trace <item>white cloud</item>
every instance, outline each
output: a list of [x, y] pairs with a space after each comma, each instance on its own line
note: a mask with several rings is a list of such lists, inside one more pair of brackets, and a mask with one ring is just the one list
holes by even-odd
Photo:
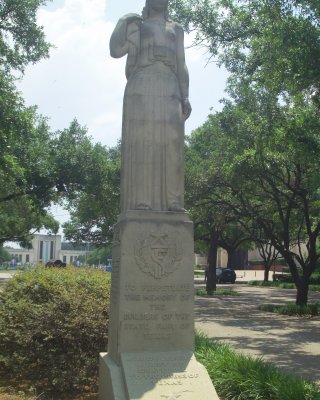
[[[75, 116], [81, 124], [86, 126], [94, 140], [110, 146], [115, 145], [121, 134], [121, 123], [122, 101], [125, 84], [125, 58], [113, 59], [109, 56], [108, 42], [116, 22], [109, 21], [106, 8], [114, 14], [120, 9], [117, 18], [127, 11], [140, 12], [144, 1], [132, 0], [128, 7], [117, 0], [79, 0], [65, 0], [61, 7], [55, 8], [47, 7], [39, 11], [39, 23], [43, 26], [48, 39], [55, 47], [51, 51], [50, 58], [28, 68], [26, 75], [21, 84], [21, 88], [28, 104], [38, 104], [40, 112], [49, 118], [53, 130], [66, 128]], [[212, 64], [206, 66], [206, 57], [203, 49], [190, 48], [186, 49], [186, 59], [190, 74], [190, 96], [193, 108], [193, 112], [186, 126], [186, 133], [204, 122], [210, 107], [217, 104], [218, 99], [222, 97], [225, 73]], [[192, 42], [192, 35], [185, 35], [185, 43], [188, 48]]]
[[[48, 39], [55, 47], [51, 52], [50, 58], [28, 68], [26, 76], [22, 82], [21, 87], [29, 104], [38, 104], [40, 112], [49, 117], [53, 130], [66, 128], [75, 116], [80, 123], [88, 127], [90, 135], [96, 140], [100, 140], [105, 144], [114, 145], [120, 136], [121, 119], [116, 123], [112, 124], [115, 131], [110, 135], [103, 135], [103, 129], [107, 130], [107, 120], [104, 127], [96, 121], [98, 117], [105, 114], [118, 116], [122, 101], [122, 88], [125, 84], [124, 67], [124, 62], [112, 59], [109, 55], [108, 40], [114, 27], [113, 23], [105, 20], [105, 0], [67, 0], [62, 8], [51, 11], [42, 8], [39, 13], [39, 23], [44, 26], [45, 32]], [[98, 133], [93, 129], [99, 127]]]

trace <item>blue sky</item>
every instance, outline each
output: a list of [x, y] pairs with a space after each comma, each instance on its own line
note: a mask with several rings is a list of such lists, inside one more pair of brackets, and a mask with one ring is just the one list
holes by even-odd
[[[141, 13], [145, 0], [53, 0], [39, 10], [38, 21], [44, 28], [48, 41], [55, 46], [51, 51], [50, 58], [28, 67], [24, 77], [19, 84], [21, 90], [28, 105], [37, 105], [40, 113], [49, 118], [49, 123], [53, 131], [66, 128], [75, 117], [80, 124], [86, 126], [93, 140], [108, 146], [114, 146], [121, 136], [122, 100], [126, 81], [124, 72], [126, 59], [112, 59], [109, 55], [108, 45], [110, 36], [117, 20], [123, 15], [130, 12]], [[186, 134], [201, 125], [206, 119], [211, 107], [215, 110], [221, 109], [219, 101], [224, 95], [226, 73], [214, 63], [207, 64], [207, 56], [204, 49], [188, 48], [186, 52], [186, 60], [190, 76], [190, 99], [193, 110], [192, 115], [186, 123]], [[54, 207], [51, 212], [63, 223], [67, 218], [66, 212]], [[187, 47], [191, 45], [193, 39], [186, 34], [185, 43]]]

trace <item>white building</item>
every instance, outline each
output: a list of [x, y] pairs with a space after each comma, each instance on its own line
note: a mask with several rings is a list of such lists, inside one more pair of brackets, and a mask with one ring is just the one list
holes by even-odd
[[70, 243], [61, 241], [61, 235], [45, 235], [35, 234], [32, 241], [32, 249], [20, 249], [6, 248], [16, 263], [27, 264], [31, 264], [46, 263], [50, 261], [60, 260], [68, 264], [74, 264], [80, 256], [86, 256], [89, 252], [89, 248], [84, 245], [77, 246]]

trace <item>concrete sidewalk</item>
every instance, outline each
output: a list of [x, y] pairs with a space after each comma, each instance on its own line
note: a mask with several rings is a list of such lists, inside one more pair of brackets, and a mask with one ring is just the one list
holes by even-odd
[[1, 271], [0, 274], [0, 288], [1, 290], [1, 286], [15, 274], [17, 272], [5, 272]]
[[[195, 307], [195, 315], [196, 329], [201, 331], [210, 337], [231, 344], [233, 348], [244, 354], [260, 356], [286, 371], [314, 381], [320, 386], [320, 317], [290, 317], [262, 312], [257, 309], [258, 305], [270, 303], [275, 304], [294, 303], [296, 291], [274, 288], [263, 288], [246, 285], [218, 285], [224, 287], [230, 287], [241, 293], [240, 297], [227, 297], [223, 296], [209, 297], [196, 296]], [[320, 301], [320, 293], [310, 292], [309, 301]], [[195, 287], [204, 287], [203, 283]]]

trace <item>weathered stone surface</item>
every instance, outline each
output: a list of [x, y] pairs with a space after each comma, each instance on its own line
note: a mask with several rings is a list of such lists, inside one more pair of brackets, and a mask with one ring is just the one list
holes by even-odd
[[193, 358], [194, 342], [194, 328], [193, 305], [194, 298], [193, 275], [193, 225], [186, 213], [129, 211], [120, 217], [115, 229], [113, 248], [113, 266], [111, 290], [111, 307], [110, 314], [108, 355], [101, 356], [100, 365], [100, 400], [126, 400], [141, 399], [150, 400], [170, 398], [175, 395], [187, 400], [198, 400], [202, 393], [207, 393], [213, 400], [218, 398], [206, 370]]
[[161, 352], [157, 353], [140, 352], [138, 353], [128, 353], [121, 355], [121, 366], [117, 367], [108, 354], [101, 354], [100, 365], [100, 371], [103, 371], [105, 379], [103, 383], [106, 386], [100, 392], [100, 400], [110, 399], [121, 400], [160, 400], [164, 399], [173, 400], [197, 400], [202, 399], [215, 400], [219, 400], [215, 390], [205, 368], [195, 360], [192, 352]]
[[145, 210], [165, 210], [178, 211], [183, 209], [184, 197], [184, 164], [183, 160], [184, 140], [184, 123], [192, 111], [188, 98], [189, 77], [184, 54], [184, 33], [181, 26], [167, 18], [167, 0], [147, 1], [143, 18], [136, 14], [127, 14], [120, 19], [110, 39], [110, 54], [115, 58], [127, 56], [126, 76], [128, 80], [124, 96], [123, 109], [121, 178], [121, 211], [136, 209]]
[[115, 237], [113, 249], [113, 264], [111, 298], [111, 309], [109, 331], [109, 353], [115, 359], [119, 360], [119, 353], [143, 351], [156, 351], [185, 350], [192, 351], [194, 345], [193, 290], [193, 225], [185, 213], [128, 211], [120, 220], [115, 228]]

